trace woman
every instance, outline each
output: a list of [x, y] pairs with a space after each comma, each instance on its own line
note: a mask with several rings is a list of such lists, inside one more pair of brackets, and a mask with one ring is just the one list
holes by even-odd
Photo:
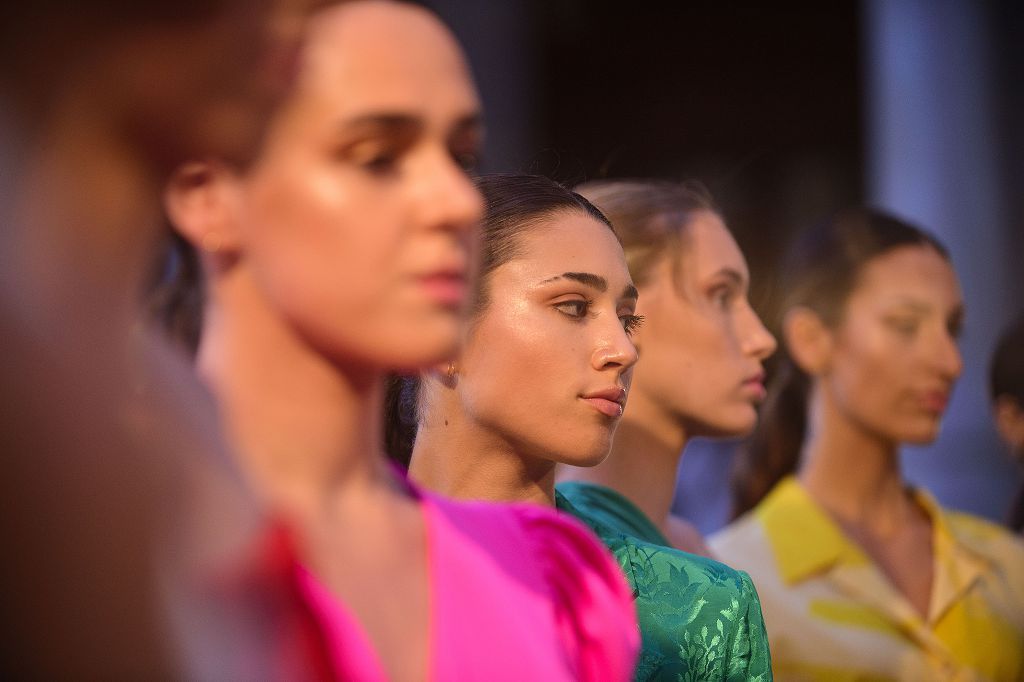
[[679, 461], [690, 437], [744, 436], [756, 425], [757, 406], [764, 397], [762, 361], [775, 350], [775, 342], [747, 301], [749, 275], [745, 259], [705, 191], [700, 186], [659, 181], [597, 181], [577, 189], [607, 215], [621, 236], [630, 272], [641, 293], [638, 311], [646, 320], [634, 339], [643, 357], [634, 374], [629, 410], [625, 413], [608, 460], [592, 468], [564, 468], [560, 473], [559, 491], [583, 513], [650, 542], [710, 557], [701, 535], [688, 522], [671, 514]]
[[887, 214], [865, 209], [847, 211], [801, 236], [782, 271], [786, 280], [782, 327], [786, 350], [757, 432], [736, 473], [734, 499], [741, 518], [710, 541], [721, 558], [752, 573], [762, 598], [778, 676], [802, 679], [870, 678], [1012, 680], [1024, 676], [1024, 547], [1006, 531], [979, 519], [942, 509], [928, 493], [909, 487], [901, 476], [899, 450], [903, 444], [928, 444], [937, 437], [948, 398], [962, 367], [956, 340], [964, 311], [958, 280], [945, 250], [933, 237]]
[[[1005, 329], [999, 339], [990, 361], [990, 395], [996, 429], [1017, 464], [1024, 464], [1024, 318], [1020, 318]], [[1009, 510], [1007, 521], [1009, 528], [1019, 535], [1024, 534], [1024, 485], [1017, 492]]]
[[[6, 549], [0, 581], [4, 645], [0, 677], [56, 679], [238, 678], [241, 665], [258, 665], [266, 676], [299, 679], [313, 661], [285, 643], [284, 617], [269, 625], [270, 602], [279, 617], [289, 611], [271, 576], [248, 589], [214, 593], [208, 582], [244, 561], [261, 525], [204, 409], [203, 393], [186, 366], [155, 336], [138, 332], [139, 295], [160, 227], [160, 189], [170, 166], [192, 155], [215, 154], [244, 160], [253, 152], [268, 113], [290, 84], [291, 56], [298, 47], [307, 0], [160, 0], [131, 4], [118, 0], [6, 2], [0, 8], [0, 331], [6, 359], [0, 368], [0, 449], [9, 454], [0, 486], [4, 507], [0, 541]], [[146, 382], [155, 388], [144, 396], [135, 389]]]
[[[483, 230], [482, 269], [472, 314], [458, 360], [424, 378], [418, 399], [408, 394], [391, 404], [417, 407], [417, 414], [402, 423], [419, 427], [414, 438], [392, 438], [393, 443], [413, 441], [409, 476], [426, 487], [463, 499], [524, 500], [578, 514], [571, 504], [554, 492], [555, 465], [595, 466], [607, 456], [626, 401], [637, 352], [630, 338], [643, 321], [636, 313], [637, 291], [630, 277], [620, 243], [607, 219], [586, 199], [545, 178], [533, 176], [491, 176], [478, 181], [488, 205]], [[769, 679], [769, 660], [756, 594], [747, 577], [718, 563], [634, 538], [584, 516], [584, 520], [615, 554], [633, 590], [643, 643], [636, 679]]]
[[342, 679], [623, 679], [632, 669], [636, 634], [628, 593], [613, 563], [583, 529], [546, 511], [529, 507], [459, 504], [416, 492], [383, 459], [381, 420], [384, 374], [390, 370], [412, 371], [445, 361], [456, 348], [482, 202], [465, 172], [481, 145], [480, 105], [458, 46], [433, 15], [411, 4], [379, 0], [345, 3], [314, 16], [297, 87], [275, 117], [255, 163], [242, 174], [218, 161], [182, 166], [167, 192], [171, 222], [202, 255], [206, 302], [196, 364], [219, 402], [223, 421], [255, 489], [293, 532], [298, 549], [297, 582], [324, 627], [336, 672]]

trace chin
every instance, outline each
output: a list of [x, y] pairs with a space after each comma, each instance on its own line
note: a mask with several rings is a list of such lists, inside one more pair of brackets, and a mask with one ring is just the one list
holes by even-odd
[[739, 438], [749, 435], [757, 425], [757, 412], [752, 408], [748, 408], [743, 411], [730, 415], [716, 415], [716, 418], [697, 422], [689, 428], [689, 432], [695, 436], [715, 438]]
[[931, 444], [940, 436], [942, 423], [940, 417], [926, 417], [918, 416], [914, 419], [903, 423], [900, 428], [894, 428], [891, 432], [894, 441], [913, 446], [926, 446]]
[[572, 450], [567, 449], [562, 451], [561, 455], [557, 458], [557, 463], [573, 466], [587, 468], [597, 466], [607, 459], [611, 450], [611, 437], [604, 439], [600, 439], [590, 444], [590, 446], [581, 448], [579, 442], [574, 443]]
[[932, 444], [938, 437], [940, 433], [940, 427], [937, 425], [932, 428], [917, 429], [904, 434], [896, 440], [904, 444], [915, 446], [926, 446]]

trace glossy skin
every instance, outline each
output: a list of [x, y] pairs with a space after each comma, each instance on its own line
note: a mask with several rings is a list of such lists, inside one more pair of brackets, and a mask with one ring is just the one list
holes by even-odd
[[941, 419], [955, 382], [963, 367], [956, 340], [963, 318], [963, 302], [959, 284], [951, 265], [932, 249], [924, 247], [902, 247], [875, 258], [863, 267], [859, 283], [848, 299], [840, 326], [830, 333], [830, 342], [819, 378], [826, 408], [841, 420], [879, 440], [890, 443], [927, 444], [938, 436]]
[[453, 355], [469, 286], [481, 201], [464, 168], [474, 161], [481, 143], [480, 104], [459, 49], [433, 18], [421, 11], [363, 1], [337, 10], [338, 22], [318, 22], [315, 28], [331, 37], [312, 35], [304, 71], [295, 93], [272, 123], [259, 159], [239, 185], [235, 226], [228, 236], [244, 270], [250, 273], [271, 304], [318, 353], [342, 363], [357, 363], [362, 367], [415, 369]]
[[567, 211], [553, 215], [521, 237], [522, 255], [496, 269], [488, 279], [489, 305], [472, 327], [459, 362], [458, 399], [469, 420], [524, 458], [589, 466], [606, 458], [621, 413], [616, 402], [629, 387], [637, 353], [629, 334], [637, 325], [635, 292], [618, 242], [608, 227], [581, 212]]
[[681, 425], [687, 436], [733, 436], [748, 433], [757, 421], [756, 407], [764, 397], [762, 361], [773, 353], [777, 344], [748, 303], [749, 272], [744, 257], [720, 218], [712, 212], [699, 212], [689, 223], [679, 255], [659, 263], [642, 289], [638, 312], [646, 317], [645, 324], [635, 338], [644, 358], [635, 371], [634, 405], [642, 401], [645, 411], [662, 414], [659, 420]]

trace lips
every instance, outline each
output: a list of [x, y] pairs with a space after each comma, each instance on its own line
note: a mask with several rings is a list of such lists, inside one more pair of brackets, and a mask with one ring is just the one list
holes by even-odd
[[761, 371], [743, 380], [742, 387], [746, 393], [750, 394], [752, 398], [758, 401], [762, 401], [768, 395], [764, 384], [766, 376], [765, 372]]
[[439, 270], [421, 275], [416, 278], [418, 284], [429, 298], [442, 305], [450, 307], [461, 307], [468, 296], [469, 288], [467, 272], [459, 267]]
[[949, 393], [945, 391], [937, 390], [933, 391], [926, 391], [921, 394], [920, 402], [926, 411], [941, 415], [945, 410], [948, 404], [949, 398]]
[[617, 418], [621, 416], [623, 412], [626, 400], [626, 392], [624, 388], [616, 386], [607, 388], [580, 396], [582, 400], [588, 403], [597, 410], [608, 417]]

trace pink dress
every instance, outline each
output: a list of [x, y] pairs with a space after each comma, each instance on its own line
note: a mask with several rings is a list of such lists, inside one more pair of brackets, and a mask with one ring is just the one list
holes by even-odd
[[[618, 565], [592, 535], [574, 520], [545, 507], [454, 501], [418, 492], [426, 524], [430, 588], [431, 622], [428, 680], [631, 680], [640, 639], [632, 599]], [[341, 679], [363, 682], [380, 682], [387, 679], [379, 658], [355, 617], [306, 570], [298, 568], [299, 586], [325, 631], [329, 656]]]

